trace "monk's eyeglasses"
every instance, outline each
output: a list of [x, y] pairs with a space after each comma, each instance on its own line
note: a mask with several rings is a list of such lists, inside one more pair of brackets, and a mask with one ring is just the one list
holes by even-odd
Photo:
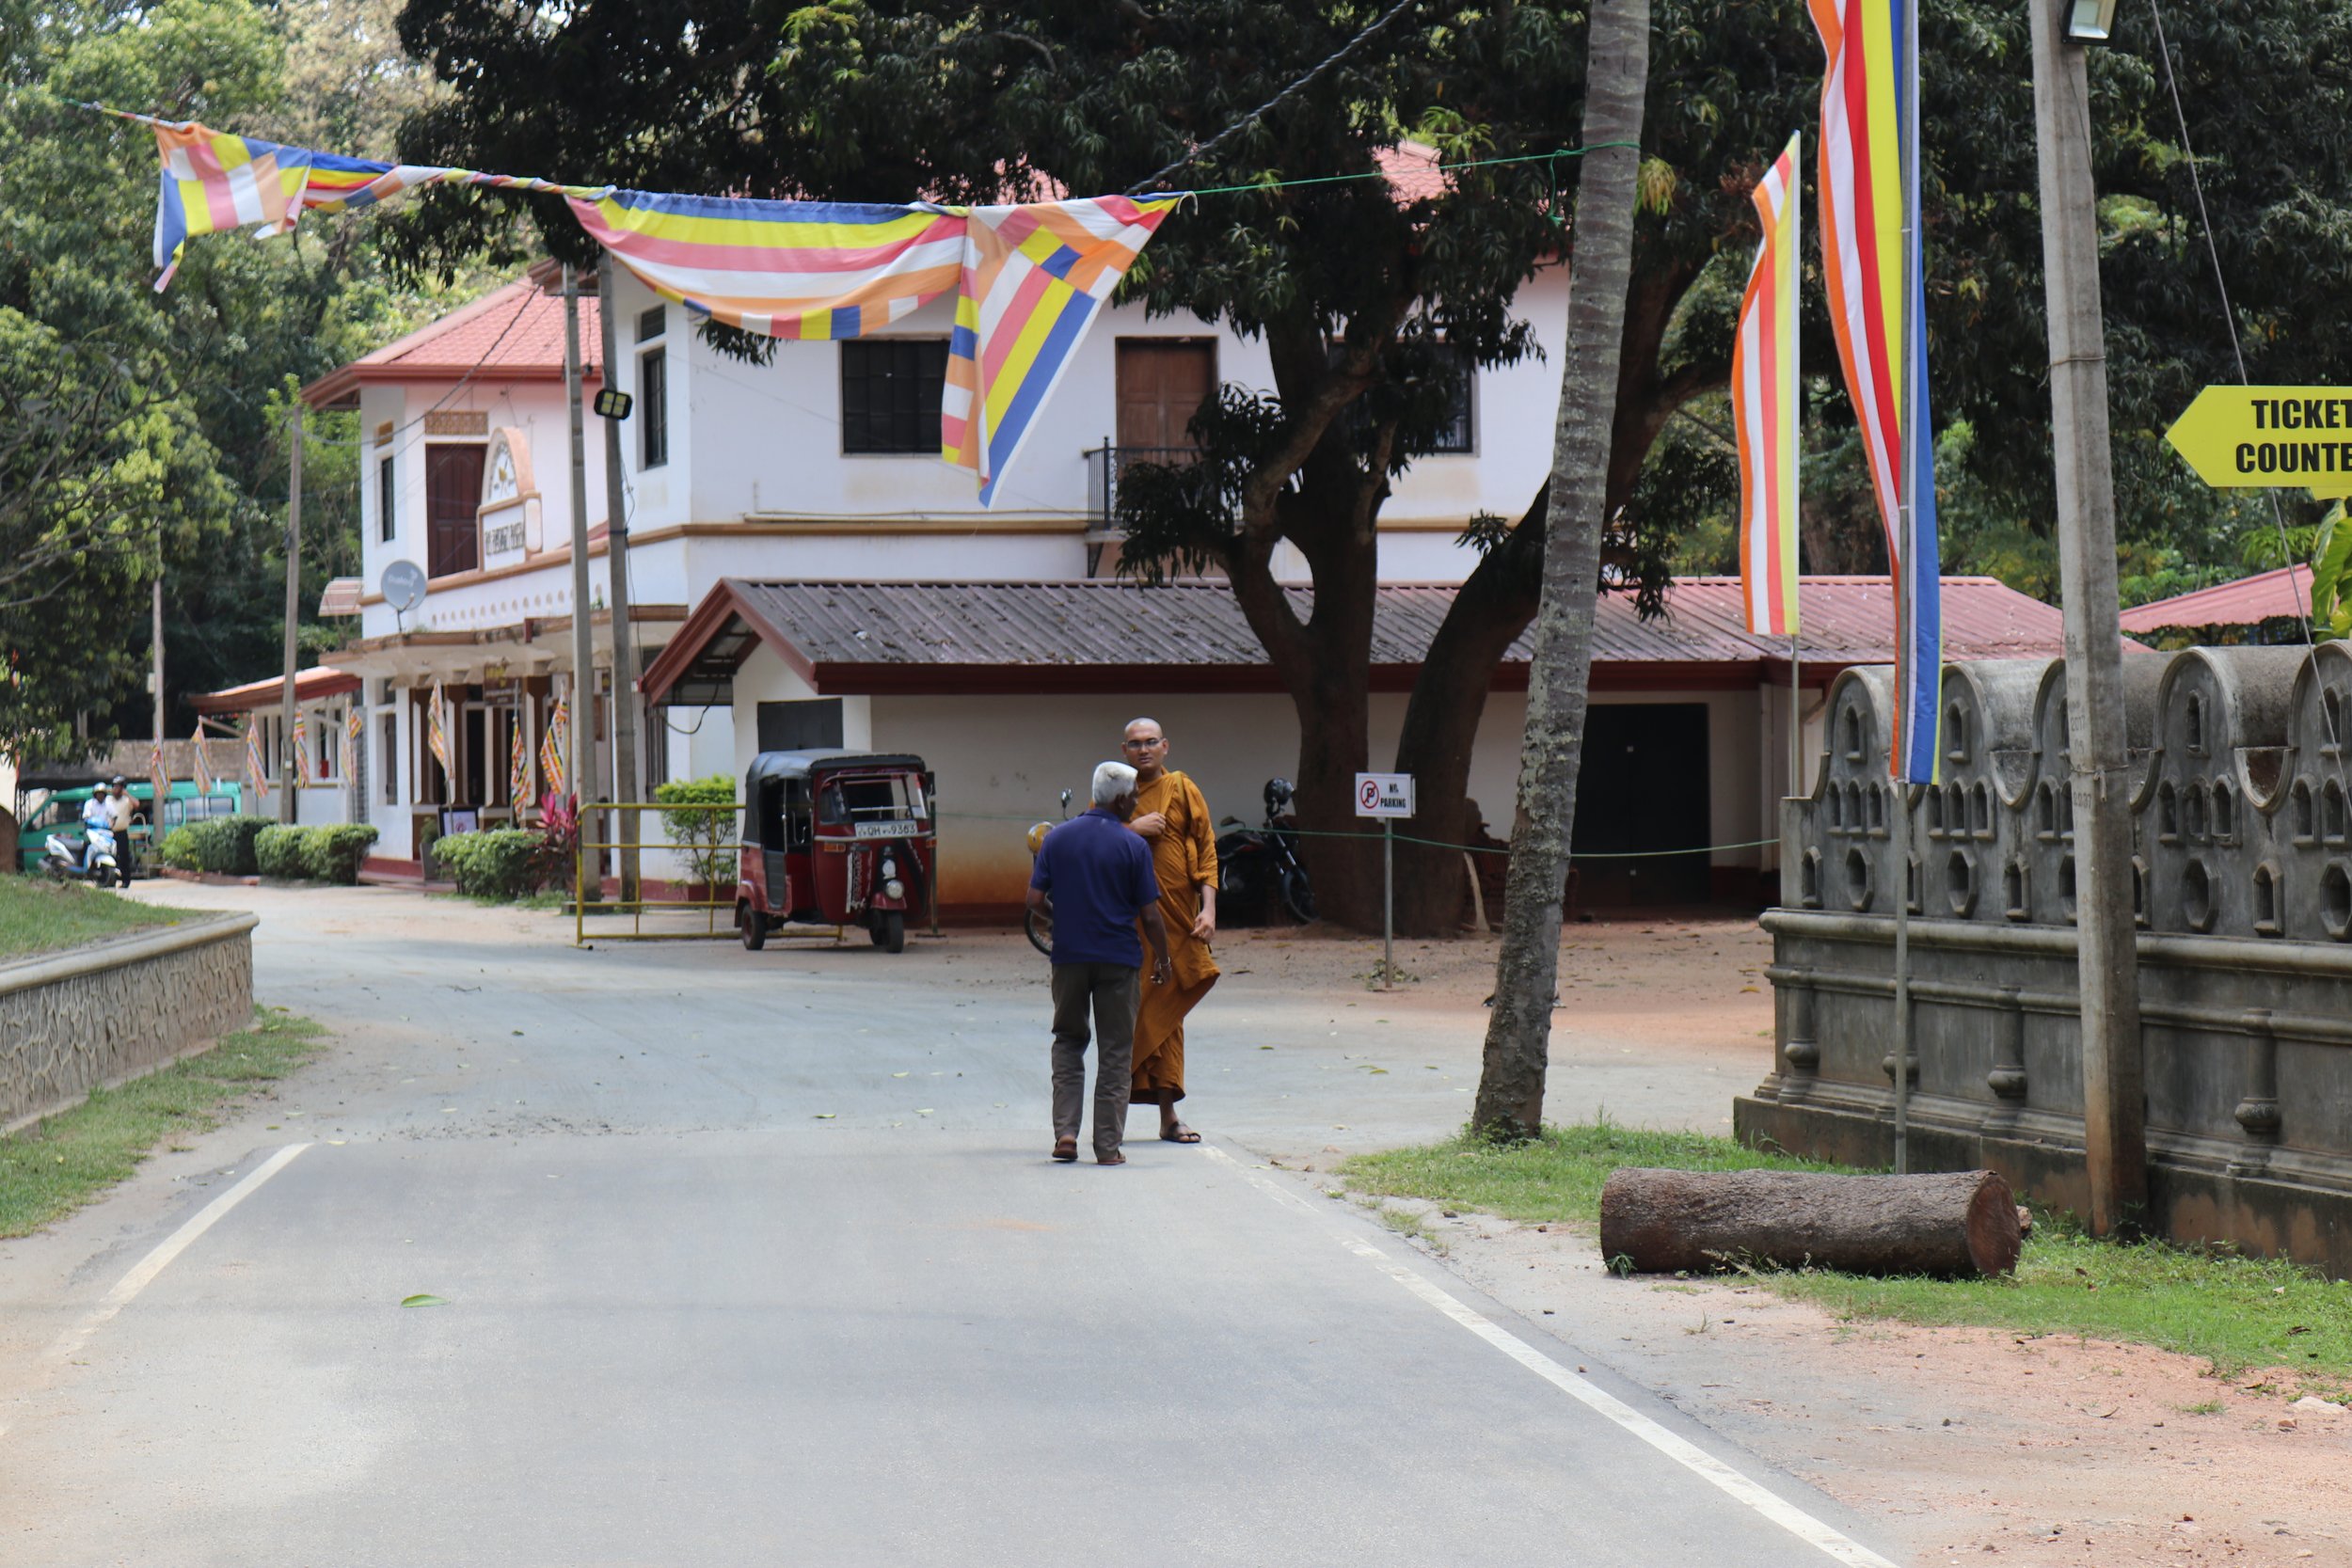
[[1164, 738], [1158, 737], [1124, 739], [1121, 745], [1127, 749], [1149, 749], [1166, 744]]

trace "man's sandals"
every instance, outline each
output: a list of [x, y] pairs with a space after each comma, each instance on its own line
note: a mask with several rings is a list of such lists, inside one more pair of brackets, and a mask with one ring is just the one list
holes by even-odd
[[1160, 1140], [1172, 1143], [1188, 1145], [1201, 1143], [1201, 1135], [1180, 1121], [1159, 1134]]
[[1077, 1158], [1077, 1145], [1074, 1137], [1058, 1138], [1054, 1145], [1051, 1157], [1056, 1163], [1074, 1163]]

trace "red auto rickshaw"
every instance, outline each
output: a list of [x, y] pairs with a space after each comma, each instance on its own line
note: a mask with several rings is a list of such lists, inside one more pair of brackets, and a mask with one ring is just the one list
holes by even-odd
[[934, 781], [920, 756], [814, 750], [760, 753], [746, 773], [736, 914], [743, 946], [756, 952], [770, 934], [788, 924], [866, 928], [873, 943], [892, 953], [903, 951], [908, 911], [927, 908], [932, 890], [937, 850]]

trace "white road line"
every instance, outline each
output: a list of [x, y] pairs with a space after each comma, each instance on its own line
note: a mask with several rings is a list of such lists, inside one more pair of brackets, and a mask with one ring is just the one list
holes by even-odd
[[1374, 1265], [1409, 1291], [1531, 1371], [1760, 1514], [1839, 1561], [1859, 1568], [1898, 1568], [1897, 1564], [1854, 1541], [1568, 1370], [1417, 1273], [1333, 1224], [1329, 1217], [1285, 1187], [1253, 1171], [1216, 1147], [1204, 1145], [1207, 1153], [1229, 1165], [1262, 1191], [1308, 1213], [1343, 1246]]
[[185, 1223], [133, 1267], [80, 1323], [63, 1333], [51, 1348], [51, 1356], [60, 1360], [71, 1358], [94, 1332], [110, 1321], [184, 1250], [277, 1173], [313, 1145], [305, 1143], [284, 1147]]

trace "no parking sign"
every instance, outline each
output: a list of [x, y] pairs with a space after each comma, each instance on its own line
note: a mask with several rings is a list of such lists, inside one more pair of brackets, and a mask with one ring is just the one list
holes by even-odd
[[1358, 773], [1355, 777], [1355, 814], [1359, 817], [1406, 818], [1414, 816], [1414, 777], [1408, 773]]

